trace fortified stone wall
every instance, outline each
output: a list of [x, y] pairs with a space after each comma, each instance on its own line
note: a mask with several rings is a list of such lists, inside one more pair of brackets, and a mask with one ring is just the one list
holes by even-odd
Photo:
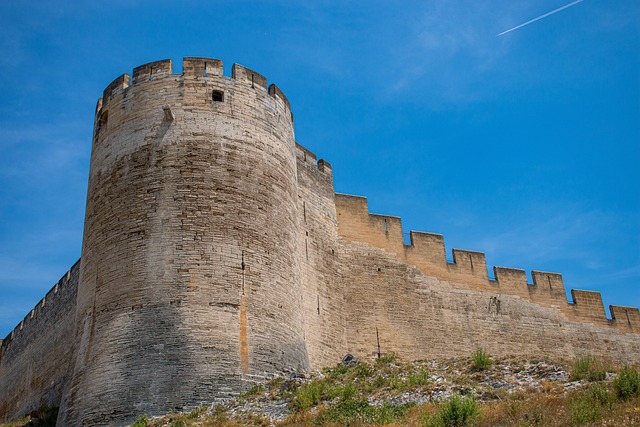
[[234, 65], [231, 78], [222, 75], [223, 65], [218, 59], [184, 58], [183, 74], [173, 74], [171, 60], [148, 63], [116, 79], [106, 90], [98, 106], [92, 152], [77, 313], [76, 340], [77, 352], [72, 380], [60, 414], [65, 425], [99, 425], [136, 418], [141, 413], [159, 413], [170, 409], [196, 405], [242, 390], [270, 373], [306, 369], [309, 365], [304, 339], [303, 304], [298, 253], [298, 209], [296, 159], [292, 117], [287, 99], [274, 84], [268, 88], [266, 78], [245, 67]]
[[533, 284], [528, 284], [525, 270], [502, 267], [493, 267], [495, 280], [489, 279], [484, 252], [456, 249], [452, 249], [453, 263], [447, 262], [443, 235], [438, 234], [410, 231], [411, 245], [404, 245], [401, 219], [397, 217], [369, 213], [366, 197], [336, 194], [335, 201], [340, 236], [349, 241], [366, 243], [370, 246], [396, 255], [401, 262], [417, 267], [424, 274], [445, 281], [455, 288], [486, 291], [498, 295], [509, 295], [544, 306], [558, 308], [568, 319], [581, 321], [612, 328], [620, 332], [640, 332], [640, 313], [636, 307], [610, 306], [611, 319], [607, 319], [601, 297], [599, 292], [579, 290], [571, 290], [573, 303], [567, 302], [564, 284], [560, 274], [536, 271], [532, 272]]
[[315, 154], [297, 144], [298, 206], [300, 229], [299, 254], [301, 261], [304, 298], [305, 340], [308, 350], [310, 366], [315, 367], [332, 365], [344, 355], [345, 347], [345, 337], [344, 328], [345, 314], [343, 285], [337, 274], [340, 265], [338, 236], [331, 165], [323, 160], [317, 161]]
[[76, 299], [80, 266], [79, 261], [71, 268], [3, 341], [0, 347], [0, 420], [10, 419], [47, 405], [52, 406], [60, 406], [63, 388], [69, 377], [69, 363], [72, 358], [72, 349], [75, 320]]
[[481, 346], [494, 356], [525, 355], [545, 356], [570, 360], [579, 355], [590, 355], [623, 363], [638, 362], [640, 358], [640, 340], [637, 333], [620, 333], [613, 327], [572, 320], [557, 307], [536, 304], [515, 295], [464, 288], [422, 273], [419, 269], [400, 260], [396, 255], [363, 243], [344, 243], [343, 272], [346, 311], [349, 321], [346, 325], [348, 353], [371, 359], [379, 353], [395, 353], [405, 360], [468, 355]]
[[636, 307], [610, 306], [611, 319], [607, 319], [599, 292], [571, 290], [573, 302], [568, 304], [561, 274], [533, 271], [530, 285], [523, 270], [495, 266], [490, 279], [483, 252], [452, 249], [453, 262], [447, 262], [443, 235], [411, 231], [411, 244], [405, 245], [400, 218], [368, 213], [367, 198], [334, 193], [331, 165], [295, 142], [288, 98], [274, 85], [267, 87], [266, 78], [245, 67], [234, 64], [231, 78], [223, 76], [223, 62], [207, 58], [184, 58], [182, 74], [173, 74], [169, 59], [144, 65], [110, 83], [97, 104], [82, 258], [0, 345], [0, 421], [18, 417], [44, 404], [60, 405], [60, 425], [125, 425], [144, 413], [155, 415], [188, 408], [242, 391], [253, 383], [277, 374], [336, 364], [347, 352], [366, 359], [393, 352], [406, 359], [468, 355], [481, 345], [493, 355], [534, 355], [570, 359], [583, 353], [620, 362], [640, 362], [640, 313]]

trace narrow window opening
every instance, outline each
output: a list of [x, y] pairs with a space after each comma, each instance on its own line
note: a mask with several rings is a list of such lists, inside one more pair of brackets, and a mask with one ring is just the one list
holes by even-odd
[[153, 70], [154, 69], [150, 68], [149, 80], [151, 80], [149, 81], [153, 80]]
[[224, 100], [224, 93], [223, 91], [215, 90], [212, 93], [212, 98], [213, 102], [223, 102]]
[[306, 222], [306, 202], [303, 202], [303, 217], [305, 224]]
[[550, 279], [550, 278], [551, 277], [547, 276], [548, 281], [549, 289], [552, 289], [552, 285]]
[[98, 121], [98, 128], [97, 130], [99, 131], [107, 124], [108, 120], [108, 111], [106, 111], [102, 113]]
[[473, 258], [472, 257], [470, 253], [469, 256], [469, 260], [471, 268], [472, 273], [474, 270]]
[[254, 85], [255, 81], [254, 83], [255, 76], [253, 73], [251, 76], [251, 85], [253, 89], [256, 86]]
[[204, 66], [203, 76], [205, 76], [206, 78], [207, 74], [207, 64], [205, 61]]
[[385, 233], [388, 235], [389, 233], [389, 228], [388, 223], [386, 217], [384, 220]]
[[308, 251], [308, 239], [305, 239], [305, 250], [306, 258], [307, 262], [309, 260]]

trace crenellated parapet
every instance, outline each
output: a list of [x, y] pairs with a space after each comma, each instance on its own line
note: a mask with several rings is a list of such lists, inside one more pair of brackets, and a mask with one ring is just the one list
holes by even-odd
[[103, 95], [98, 101], [96, 109], [96, 129], [109, 121], [109, 115], [114, 108], [131, 101], [132, 96], [131, 91], [157, 90], [160, 84], [168, 79], [179, 83], [186, 80], [192, 82], [196, 80], [202, 82], [205, 88], [202, 92], [203, 100], [217, 102], [230, 102], [229, 97], [224, 97], [224, 91], [236, 84], [250, 87], [258, 93], [269, 96], [282, 105], [289, 117], [293, 120], [289, 102], [285, 94], [274, 84], [268, 85], [266, 77], [248, 68], [238, 64], [233, 64], [231, 77], [223, 76], [223, 61], [215, 58], [185, 57], [183, 61], [183, 69], [182, 74], [174, 74], [172, 60], [168, 59], [151, 62], [134, 68], [132, 74], [126, 73], [118, 77], [105, 88]]
[[607, 319], [600, 292], [571, 289], [572, 301], [568, 303], [562, 275], [558, 273], [532, 271], [533, 284], [528, 282], [526, 271], [521, 269], [493, 266], [493, 280], [489, 277], [484, 252], [452, 248], [452, 263], [447, 260], [444, 237], [440, 234], [410, 231], [410, 244], [405, 244], [400, 217], [369, 213], [366, 197], [341, 194], [336, 194], [335, 199], [340, 237], [352, 241], [361, 242], [397, 255], [402, 261], [416, 266], [424, 273], [448, 282], [453, 286], [489, 292], [499, 295], [515, 296], [542, 305], [559, 308], [570, 319], [614, 327], [621, 330], [640, 331], [640, 313], [637, 307], [610, 306], [611, 320]]
[[[36, 305], [3, 340], [0, 340], [0, 362], [4, 355], [16, 345], [21, 345], [20, 341], [24, 339], [29, 340], [29, 336], [35, 332], [39, 334], [40, 330], [53, 313], [61, 310], [61, 299], [75, 298], [75, 294], [77, 290], [77, 277], [79, 273], [80, 263], [79, 259], [60, 279]], [[32, 328], [38, 329], [33, 332]]]

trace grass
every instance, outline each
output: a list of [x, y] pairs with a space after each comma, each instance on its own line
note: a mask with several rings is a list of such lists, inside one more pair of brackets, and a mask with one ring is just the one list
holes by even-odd
[[[322, 375], [316, 375], [310, 380], [296, 380], [275, 378], [265, 384], [251, 388], [237, 400], [238, 404], [259, 407], [265, 402], [275, 400], [282, 406], [288, 402], [290, 415], [282, 421], [273, 421], [253, 411], [243, 412], [238, 406], [222, 405], [198, 408], [190, 413], [170, 413], [162, 417], [140, 417], [132, 426], [139, 427], [265, 427], [271, 425], [278, 427], [303, 426], [405, 426], [427, 427], [466, 426], [482, 427], [497, 426], [538, 426], [565, 427], [599, 425], [640, 425], [640, 376], [636, 368], [626, 367], [619, 370], [614, 380], [588, 381], [568, 386], [567, 380], [553, 380], [540, 375], [537, 387], [521, 388], [512, 393], [486, 384], [486, 380], [501, 379], [506, 365], [511, 376], [528, 369], [531, 364], [521, 360], [497, 360], [492, 362], [496, 369], [478, 371], [472, 354], [469, 358], [435, 362], [430, 361], [400, 362], [394, 356], [347, 366], [341, 365], [323, 370]], [[593, 359], [586, 363], [580, 358], [573, 364], [571, 378], [579, 371], [584, 379], [601, 377], [602, 365]], [[0, 427], [22, 427], [28, 425], [29, 417], [1, 426]], [[426, 396], [420, 403], [407, 402], [406, 396]]]
[[427, 427], [463, 427], [472, 425], [480, 417], [481, 412], [475, 399], [472, 395], [463, 397], [458, 395], [454, 395], [442, 402], [436, 413], [431, 417], [426, 417], [424, 423]]
[[488, 353], [482, 348], [478, 348], [472, 355], [473, 368], [477, 371], [483, 371], [488, 369], [492, 366], [492, 361]]
[[603, 381], [606, 377], [606, 371], [603, 366], [603, 364], [593, 357], [589, 356], [580, 356], [575, 360], [571, 370], [571, 381], [585, 380], [593, 382], [594, 381]]
[[640, 396], [640, 376], [637, 369], [625, 365], [620, 371], [617, 378], [612, 382], [615, 389], [617, 396], [625, 400]]

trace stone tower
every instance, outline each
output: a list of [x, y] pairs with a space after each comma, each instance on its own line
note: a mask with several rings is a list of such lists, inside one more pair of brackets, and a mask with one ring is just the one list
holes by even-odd
[[264, 76], [235, 64], [230, 78], [223, 76], [222, 60], [185, 57], [182, 75], [172, 73], [171, 60], [154, 62], [135, 68], [132, 76], [124, 74], [108, 86], [97, 106], [92, 150], [76, 317], [75, 359], [70, 370], [72, 376], [63, 399], [60, 418], [67, 425], [97, 425], [134, 418], [141, 413], [152, 413], [196, 404], [241, 388], [264, 373], [309, 368], [305, 345], [298, 249], [298, 202], [295, 145], [291, 109], [285, 96], [274, 84], [268, 87]]

